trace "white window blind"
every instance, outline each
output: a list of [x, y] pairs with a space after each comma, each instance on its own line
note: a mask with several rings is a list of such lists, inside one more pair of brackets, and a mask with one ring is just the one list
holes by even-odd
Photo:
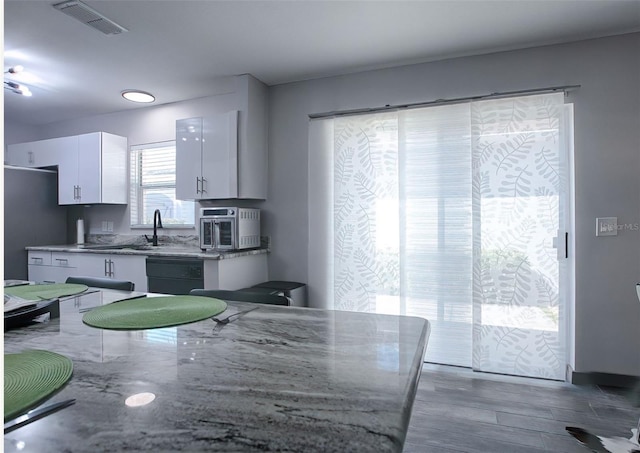
[[195, 220], [195, 207], [194, 202], [190, 201], [177, 200], [175, 196], [176, 179], [175, 174], [175, 164], [176, 154], [174, 141], [132, 146], [130, 154], [130, 204], [131, 226], [136, 227], [153, 226], [153, 215], [156, 208], [160, 211], [164, 228], [179, 227], [193, 227]]

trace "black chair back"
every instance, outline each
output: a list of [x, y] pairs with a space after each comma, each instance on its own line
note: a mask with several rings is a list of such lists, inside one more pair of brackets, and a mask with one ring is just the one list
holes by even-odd
[[66, 283], [70, 283], [83, 284], [92, 287], [96, 287], [110, 289], [130, 291], [134, 291], [135, 285], [133, 282], [129, 281], [108, 279], [109, 278], [76, 276], [71, 276], [66, 279]]
[[190, 295], [216, 298], [226, 301], [251, 302], [256, 303], [276, 305], [289, 305], [289, 301], [287, 297], [283, 296], [262, 293], [258, 292], [234, 290], [218, 290], [194, 289], [189, 292]]

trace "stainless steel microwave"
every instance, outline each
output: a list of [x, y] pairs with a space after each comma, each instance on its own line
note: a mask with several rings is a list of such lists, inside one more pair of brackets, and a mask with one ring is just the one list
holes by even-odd
[[203, 251], [207, 250], [226, 251], [260, 247], [260, 210], [256, 208], [216, 207], [201, 208], [200, 215], [200, 247]]

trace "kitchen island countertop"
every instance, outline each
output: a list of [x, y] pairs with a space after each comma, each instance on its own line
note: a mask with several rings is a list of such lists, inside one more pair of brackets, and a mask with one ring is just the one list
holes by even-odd
[[[83, 307], [101, 305], [100, 297], [112, 292], [105, 290], [61, 300], [60, 318], [5, 332], [5, 353], [16, 353], [28, 349], [46, 349], [69, 357], [73, 362], [73, 376], [66, 386], [45, 404], [75, 397], [75, 404], [14, 431], [4, 436], [4, 452], [114, 451], [369, 452], [400, 452], [403, 446], [429, 334], [429, 323], [422, 318], [238, 303], [231, 303], [220, 318], [247, 311], [224, 325], [210, 319], [177, 327], [131, 331], [115, 331], [92, 328], [82, 323]], [[155, 399], [148, 405], [131, 408], [124, 403], [129, 396], [146, 392], [154, 393]]]

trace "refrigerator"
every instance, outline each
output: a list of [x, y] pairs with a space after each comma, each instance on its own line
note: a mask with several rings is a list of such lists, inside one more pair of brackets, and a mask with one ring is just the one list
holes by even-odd
[[27, 253], [24, 247], [42, 245], [59, 245], [67, 243], [67, 212], [66, 207], [58, 205], [58, 195], [57, 172], [53, 171], [9, 166], [5, 165], [4, 170], [4, 280], [15, 279], [24, 280], [28, 279]]

